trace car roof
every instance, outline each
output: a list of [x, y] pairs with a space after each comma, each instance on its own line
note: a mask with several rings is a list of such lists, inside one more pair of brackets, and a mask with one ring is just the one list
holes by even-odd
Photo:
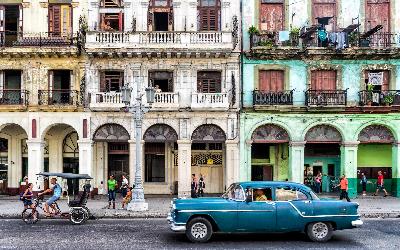
[[310, 189], [308, 187], [302, 184], [293, 182], [279, 181], [249, 181], [245, 182], [241, 182], [235, 183], [240, 185], [244, 188], [248, 188], [246, 187], [253, 188], [261, 188], [266, 186], [277, 187], [275, 186], [289, 185], [293, 187], [295, 187], [305, 189]]

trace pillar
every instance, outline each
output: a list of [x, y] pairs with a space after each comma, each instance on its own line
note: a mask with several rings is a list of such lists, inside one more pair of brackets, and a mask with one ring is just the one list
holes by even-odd
[[252, 163], [251, 154], [252, 146], [252, 142], [251, 140], [247, 140], [246, 142], [242, 144], [243, 146], [243, 150], [241, 150], [243, 155], [244, 162], [245, 163], [241, 164], [240, 169], [239, 180], [242, 181], [251, 181], [251, 171]]
[[45, 146], [44, 141], [38, 140], [29, 140], [27, 141], [28, 151], [28, 176], [29, 182], [33, 183], [33, 190], [36, 191], [43, 190], [44, 186], [43, 178], [40, 178], [36, 175], [44, 170], [44, 160], [43, 156], [44, 146]]
[[239, 181], [239, 166], [240, 168], [239, 159], [239, 150], [238, 145], [239, 141], [237, 140], [228, 140], [224, 143], [226, 143], [226, 158], [225, 165], [226, 163], [225, 170], [226, 170], [225, 175], [225, 188], [227, 188], [233, 183]]
[[133, 183], [134, 185], [134, 180], [136, 167], [135, 162], [136, 164], [136, 153], [135, 155], [136, 149], [136, 145], [135, 140], [128, 140], [129, 146], [129, 184], [131, 187]]
[[294, 141], [289, 143], [289, 173], [288, 177], [289, 181], [300, 183], [304, 183], [304, 153], [305, 143], [307, 142], [302, 141], [298, 141], [296, 142]]
[[348, 193], [350, 198], [355, 198], [357, 195], [357, 156], [358, 146], [359, 142], [344, 142], [341, 146], [340, 151], [341, 149], [341, 175], [345, 174], [348, 180]]
[[179, 140], [177, 141], [178, 145], [178, 197], [190, 197], [191, 185], [191, 141], [189, 140]]
[[93, 175], [92, 167], [93, 159], [93, 142], [90, 140], [78, 140], [79, 152], [79, 173], [82, 174], [87, 174], [91, 176]]
[[392, 196], [399, 197], [400, 197], [400, 143], [398, 142], [397, 142], [393, 144], [392, 149]]

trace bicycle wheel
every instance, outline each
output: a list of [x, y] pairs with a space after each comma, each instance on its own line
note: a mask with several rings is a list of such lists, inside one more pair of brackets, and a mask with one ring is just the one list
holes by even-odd
[[27, 208], [23, 210], [22, 215], [22, 220], [27, 224], [35, 224], [39, 219], [39, 214], [37, 210], [35, 209], [29, 208]]
[[70, 219], [71, 223], [76, 224], [76, 225], [85, 222], [88, 217], [87, 211], [81, 208], [75, 208], [77, 209], [72, 209], [70, 212]]

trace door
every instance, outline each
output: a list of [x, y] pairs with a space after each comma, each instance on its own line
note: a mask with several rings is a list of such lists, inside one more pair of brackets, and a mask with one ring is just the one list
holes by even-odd
[[[78, 174], [79, 172], [79, 158], [70, 158], [64, 157], [63, 160], [63, 173], [69, 173]], [[68, 190], [68, 194], [72, 195], [74, 196], [79, 194], [79, 180], [69, 179], [67, 181]]]
[[314, 90], [336, 90], [336, 71], [332, 70], [316, 70], [311, 72], [311, 89]]
[[202, 165], [198, 166], [192, 166], [192, 174], [195, 174], [198, 180], [202, 175], [205, 183], [204, 193], [213, 194], [219, 194], [223, 192], [223, 167], [218, 165], [210, 166], [205, 165]]
[[108, 176], [113, 175], [118, 184], [118, 187], [121, 187], [122, 181], [122, 175], [126, 176], [129, 180], [129, 155], [123, 154], [109, 154], [108, 171]]
[[316, 18], [330, 17], [334, 17], [329, 20], [328, 25], [325, 25], [326, 30], [329, 31], [335, 31], [336, 29], [336, 0], [313, 0], [312, 11], [312, 19], [313, 17], [312, 23], [314, 24], [318, 24], [318, 19]]
[[283, 71], [279, 70], [260, 70], [259, 73], [259, 90], [265, 92], [276, 92], [283, 91], [284, 89], [284, 75]]
[[264, 3], [260, 0], [261, 4], [259, 18], [260, 26], [260, 30], [263, 31], [279, 31], [283, 30], [284, 26], [284, 5], [282, 0], [282, 3]]
[[[238, 203], [238, 231], [245, 232], [264, 232], [275, 231], [276, 223], [276, 202], [272, 201], [272, 188], [268, 187], [261, 188], [245, 190], [247, 194], [252, 196], [252, 201], [247, 202], [247, 201]], [[262, 192], [266, 199], [262, 201], [257, 201], [257, 196], [261, 194], [259, 193]]]
[[366, 16], [365, 31], [367, 31], [377, 26], [382, 24], [383, 28], [380, 32], [390, 32], [390, 0], [367, 0], [366, 7]]

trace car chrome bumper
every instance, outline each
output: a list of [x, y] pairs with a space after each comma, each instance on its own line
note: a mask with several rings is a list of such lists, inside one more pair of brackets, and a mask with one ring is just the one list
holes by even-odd
[[359, 227], [363, 225], [363, 221], [359, 219], [357, 220], [351, 222], [351, 223], [353, 227]]
[[182, 232], [186, 231], [186, 224], [175, 224], [175, 221], [174, 223], [172, 216], [171, 218], [171, 214], [168, 214], [167, 220], [170, 226], [170, 229], [175, 232]]

